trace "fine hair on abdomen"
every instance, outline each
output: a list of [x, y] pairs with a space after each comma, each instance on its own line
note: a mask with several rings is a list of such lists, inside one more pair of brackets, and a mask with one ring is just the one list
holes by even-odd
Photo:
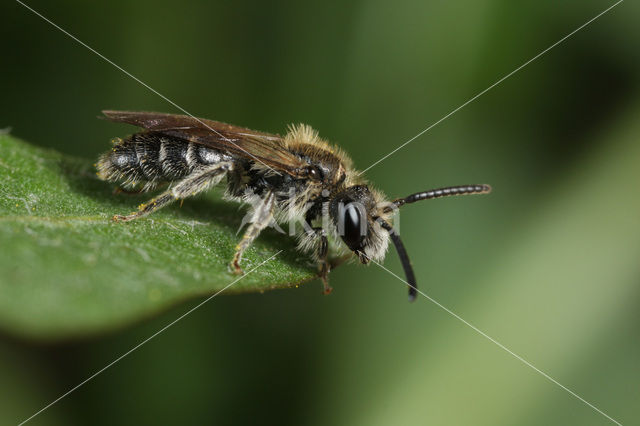
[[145, 132], [132, 135], [124, 139], [116, 139], [111, 150], [100, 157], [97, 164], [98, 175], [101, 179], [117, 183], [126, 188], [132, 188], [142, 185], [142, 190], [150, 190], [161, 184], [179, 180], [194, 172], [197, 168], [231, 160], [231, 156], [226, 153], [199, 144], [153, 132]]

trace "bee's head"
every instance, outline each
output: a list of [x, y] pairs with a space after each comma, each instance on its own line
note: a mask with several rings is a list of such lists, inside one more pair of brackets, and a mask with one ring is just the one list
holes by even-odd
[[381, 215], [387, 216], [380, 207], [380, 196], [365, 185], [355, 185], [346, 188], [331, 198], [329, 206], [329, 212], [339, 235], [348, 248], [358, 255], [361, 262], [365, 264], [372, 260], [382, 260], [388, 245], [388, 232], [381, 226], [380, 219]]
[[363, 264], [383, 260], [391, 237], [403, 264], [409, 286], [409, 296], [411, 301], [416, 297], [416, 280], [407, 254], [399, 236], [389, 223], [393, 211], [391, 207], [396, 205], [384, 201], [381, 196], [364, 185], [355, 185], [346, 188], [334, 196], [329, 205], [329, 212], [337, 229], [338, 234], [346, 245], [357, 255]]
[[455, 195], [476, 194], [485, 194], [491, 191], [491, 187], [487, 185], [468, 185], [443, 188], [421, 192], [389, 202], [385, 202], [380, 195], [371, 190], [365, 185], [354, 185], [346, 188], [333, 196], [329, 204], [329, 213], [343, 242], [358, 256], [361, 262], [365, 264], [372, 260], [382, 260], [391, 239], [397, 251], [404, 269], [409, 287], [409, 299], [414, 300], [417, 294], [417, 286], [415, 276], [406, 250], [398, 234], [390, 223], [391, 216], [400, 206], [418, 201]]
[[371, 231], [369, 228], [369, 213], [375, 201], [367, 186], [361, 185], [355, 185], [347, 188], [333, 197], [329, 205], [329, 209], [330, 215], [337, 229], [338, 234], [349, 249], [359, 256], [362, 263], [367, 263], [366, 250], [369, 235]]

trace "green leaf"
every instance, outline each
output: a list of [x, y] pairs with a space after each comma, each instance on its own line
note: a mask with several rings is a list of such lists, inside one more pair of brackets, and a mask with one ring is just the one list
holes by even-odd
[[[150, 315], [185, 299], [214, 293], [228, 285], [237, 277], [228, 271], [227, 266], [240, 235], [235, 235], [244, 213], [238, 206], [211, 195], [187, 200], [181, 208], [177, 203], [143, 219], [128, 223], [113, 223], [110, 219], [115, 213], [129, 213], [150, 196], [114, 195], [112, 186], [97, 179], [92, 162], [66, 157], [59, 153], [32, 146], [7, 135], [0, 136], [0, 328], [27, 337], [52, 339], [89, 334], [120, 326]], [[255, 292], [294, 286], [317, 276], [308, 258], [295, 250], [293, 238], [268, 229], [259, 237], [243, 258], [243, 267], [247, 272], [282, 249], [280, 254], [227, 289], [224, 293]]]

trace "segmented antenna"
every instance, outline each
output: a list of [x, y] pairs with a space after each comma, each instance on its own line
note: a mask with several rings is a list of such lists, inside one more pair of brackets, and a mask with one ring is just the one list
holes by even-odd
[[387, 230], [393, 242], [403, 267], [407, 280], [409, 301], [412, 302], [417, 298], [417, 284], [414, 272], [407, 252], [399, 236], [390, 224], [383, 220], [378, 221], [384, 229]]
[[410, 195], [406, 197], [394, 200], [393, 202], [398, 208], [405, 204], [413, 203], [417, 201], [459, 195], [486, 194], [492, 191], [491, 185], [481, 184], [477, 184], [475, 185], [464, 185], [440, 188], [417, 193]]

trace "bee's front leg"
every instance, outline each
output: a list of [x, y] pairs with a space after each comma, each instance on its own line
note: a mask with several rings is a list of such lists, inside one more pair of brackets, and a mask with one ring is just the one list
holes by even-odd
[[309, 237], [317, 240], [314, 251], [314, 258], [318, 260], [319, 264], [319, 276], [323, 284], [323, 294], [327, 295], [331, 293], [333, 289], [329, 284], [328, 279], [330, 268], [327, 258], [328, 254], [328, 239], [326, 235], [326, 231], [321, 227], [315, 227], [311, 228], [308, 228], [307, 234]]
[[318, 248], [317, 255], [321, 262], [320, 267], [320, 277], [323, 283], [323, 294], [327, 295], [331, 293], [333, 289], [329, 284], [328, 279], [328, 274], [330, 270], [329, 265], [327, 261], [328, 249], [328, 241], [325, 230], [321, 229], [320, 243]]

